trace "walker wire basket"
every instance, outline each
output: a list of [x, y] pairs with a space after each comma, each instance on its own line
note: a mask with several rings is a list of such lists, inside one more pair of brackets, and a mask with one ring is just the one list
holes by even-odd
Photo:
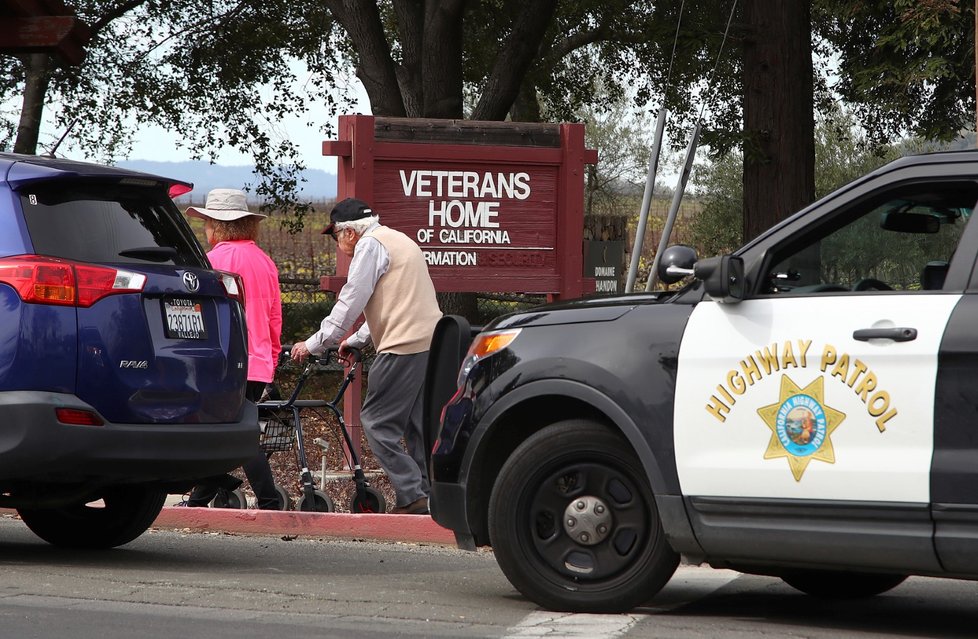
[[260, 438], [259, 443], [260, 449], [266, 453], [270, 453], [291, 450], [295, 443], [296, 433], [293, 410], [289, 409], [280, 410], [259, 408], [259, 416]]

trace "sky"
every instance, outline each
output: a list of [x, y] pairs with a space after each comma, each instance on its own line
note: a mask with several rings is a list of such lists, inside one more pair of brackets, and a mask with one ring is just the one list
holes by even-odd
[[[308, 168], [319, 169], [333, 173], [337, 173], [337, 162], [335, 157], [322, 155], [322, 142], [330, 138], [322, 134], [317, 127], [307, 127], [306, 122], [324, 122], [330, 117], [325, 108], [313, 106], [309, 113], [276, 123], [276, 132], [283, 137], [287, 137], [297, 144]], [[187, 148], [177, 148], [173, 143], [173, 135], [168, 131], [158, 127], [142, 127], [135, 136], [132, 150], [127, 159], [181, 162], [191, 160], [191, 154]], [[219, 154], [216, 164], [226, 166], [244, 166], [253, 164], [251, 157], [230, 148]], [[358, 101], [355, 108], [348, 112], [367, 114], [371, 112], [369, 101], [359, 81], [354, 78], [353, 81]], [[331, 119], [332, 130], [336, 131], [337, 120], [335, 116]]]
[[[166, 130], [156, 127], [144, 127], [138, 131], [134, 138], [132, 151], [126, 160], [148, 160], [168, 162], [181, 162], [193, 159], [187, 148], [177, 148], [172, 142], [172, 135]], [[329, 139], [314, 128], [306, 127], [304, 122], [283, 123], [282, 128], [287, 136], [297, 143], [307, 168], [319, 169], [333, 173], [337, 172], [336, 158], [322, 155], [322, 141]], [[224, 166], [248, 166], [254, 163], [249, 155], [238, 152], [231, 147], [218, 154], [216, 164]]]
[[[307, 122], [322, 123], [331, 120], [332, 130], [336, 131], [337, 117], [331, 117], [326, 109], [313, 105], [308, 113], [275, 123], [273, 127], [275, 135], [289, 138], [299, 147], [308, 168], [322, 170], [333, 173], [337, 172], [337, 158], [322, 156], [322, 142], [330, 138], [321, 133], [318, 126], [307, 126]], [[180, 162], [193, 160], [189, 148], [176, 146], [173, 141], [175, 136], [168, 130], [154, 126], [143, 126], [134, 134], [132, 148], [128, 156], [117, 160], [147, 160], [165, 162]], [[348, 90], [356, 99], [356, 105], [346, 113], [370, 114], [371, 110], [369, 100], [360, 82], [353, 73], [339, 75], [337, 80], [345, 83]], [[218, 155], [216, 163], [222, 166], [253, 166], [253, 158], [229, 147]], [[39, 150], [50, 148], [64, 131], [56, 130], [51, 120], [51, 113], [45, 112], [46, 120], [41, 128]], [[93, 158], [84, 158], [79, 150], [71, 146], [70, 134], [58, 150], [59, 156], [82, 160], [98, 160]], [[294, 60], [290, 67], [300, 83], [307, 80], [309, 73], [301, 62]], [[0, 105], [3, 110], [20, 109], [19, 101]]]

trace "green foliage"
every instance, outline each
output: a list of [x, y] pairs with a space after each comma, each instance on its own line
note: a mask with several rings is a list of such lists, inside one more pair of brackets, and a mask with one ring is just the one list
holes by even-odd
[[701, 256], [718, 255], [730, 253], [742, 244], [743, 216], [743, 204], [742, 159], [738, 153], [731, 153], [716, 161], [697, 167], [692, 176], [692, 181], [702, 203], [702, 210], [688, 223], [691, 242]]
[[579, 119], [584, 121], [586, 129], [586, 146], [598, 150], [598, 165], [589, 166], [585, 184], [585, 215], [633, 215], [639, 207], [648, 169], [648, 160], [652, 134], [645, 122], [632, 116], [623, 97], [613, 98], [606, 92], [596, 91], [603, 107], [586, 106], [577, 112]]
[[[76, 121], [61, 152], [74, 147], [92, 159], [109, 162], [129, 154], [132, 134], [143, 125], [156, 125], [173, 132], [173, 145], [186, 147], [194, 159], [213, 158], [229, 147], [253, 157], [257, 175], [251, 191], [266, 202], [266, 209], [301, 220], [310, 205], [298, 199], [299, 175], [305, 166], [297, 145], [278, 130], [278, 124], [285, 116], [302, 116], [315, 101], [334, 113], [343, 104], [335, 97], [336, 76], [344, 67], [333, 49], [325, 46], [334, 30], [328, 13], [316, 7], [280, 1], [242, 3], [222, 0], [206, 3], [181, 0], [158, 2], [136, 1], [122, 5], [104, 0], [78, 0], [72, 3], [78, 14], [93, 30], [83, 65], [53, 70], [47, 104], [59, 133]], [[18, 58], [3, 58], [12, 69], [0, 86], [0, 103], [15, 100], [23, 84], [25, 70]], [[310, 127], [327, 136], [329, 122], [309, 123]], [[304, 65], [310, 72], [309, 79], [301, 83], [295, 72]], [[0, 136], [0, 149], [14, 146], [11, 134]], [[17, 114], [0, 114], [5, 121]], [[9, 131], [9, 124], [2, 124], [0, 132]]]
[[[883, 281], [899, 290], [919, 289], [921, 266], [931, 260], [949, 260], [958, 243], [965, 222], [961, 217], [941, 225], [940, 232], [930, 235], [896, 233], [882, 229], [880, 223], [881, 215], [895, 206], [892, 201], [824, 239], [820, 247], [820, 281], [836, 283], [851, 288], [861, 278], [872, 277]], [[920, 214], [927, 214], [932, 212], [921, 206]], [[904, 212], [913, 212], [913, 209], [900, 209]]]
[[874, 142], [886, 142], [910, 132], [926, 139], [947, 140], [955, 136], [961, 128], [974, 126], [975, 94], [974, 3], [957, 0], [815, 0], [812, 5], [815, 27], [838, 62], [839, 82], [833, 89], [855, 108], [855, 114]]
[[319, 330], [322, 320], [329, 315], [333, 306], [333, 301], [326, 302], [315, 302], [283, 303], [282, 308], [283, 317], [282, 338], [282, 343], [292, 343], [298, 340], [304, 340]]
[[826, 195], [855, 179], [866, 174], [912, 150], [908, 147], [902, 149], [894, 145], [882, 145], [874, 143], [868, 136], [853, 112], [845, 110], [839, 105], [835, 104], [832, 111], [823, 117], [816, 123], [815, 140], [815, 176], [816, 196], [821, 197]]
[[[510, 114], [564, 121], [587, 117], [615, 124], [626, 100], [638, 114], [665, 105], [670, 109], [669, 138], [681, 144], [702, 110], [704, 117], [702, 142], [715, 160], [737, 149], [743, 155], [743, 48], [765, 35], [744, 20], [743, 3], [717, 0], [580, 0], [573, 2], [494, 0], [453, 0], [295, 3], [282, 0], [147, 1], [77, 0], [71, 4], [94, 31], [83, 66], [53, 71], [47, 104], [59, 133], [76, 121], [66, 144], [104, 162], [127, 156], [133, 131], [152, 124], [173, 131], [173, 145], [186, 147], [193, 158], [216, 158], [224, 148], [251, 154], [256, 164], [255, 194], [297, 231], [310, 207], [297, 196], [303, 160], [296, 144], [277, 129], [284, 116], [305, 116], [314, 102], [333, 114], [348, 110], [353, 98], [345, 90], [354, 71], [366, 84], [385, 85], [370, 97], [376, 114], [399, 102], [412, 115], [429, 115], [425, 91], [436, 85], [441, 92], [432, 100], [476, 106], [499, 91], [500, 74], [515, 76], [523, 88]], [[811, 12], [816, 50], [816, 109], [832, 118], [834, 94], [843, 96], [873, 143], [884, 144], [910, 131], [932, 139], [947, 139], [972, 122], [974, 107], [974, 6], [962, 0], [812, 0]], [[510, 37], [519, 32], [527, 8], [555, 8], [529, 68], [499, 68], [507, 53], [521, 45]], [[456, 22], [431, 34], [419, 28], [455, 11], [462, 11], [460, 49], [434, 64], [424, 53], [445, 43], [435, 35], [457, 34]], [[0, 76], [0, 104], [13, 104], [24, 88], [25, 69], [20, 58], [0, 57], [6, 69]], [[704, 208], [711, 228], [729, 227], [738, 214], [720, 199]], [[11, 148], [17, 113], [0, 111], [0, 148]], [[606, 159], [621, 151], [621, 167], [630, 164], [635, 150], [607, 144], [601, 150]], [[719, 51], [731, 6], [737, 9], [725, 50]], [[335, 134], [326, 121], [307, 123], [322, 138]], [[717, 248], [734, 240], [733, 234], [711, 238]], [[806, 5], [781, 2], [779, 11], [797, 11]], [[601, 209], [601, 189], [594, 189], [594, 206]], [[707, 180], [729, 181], [729, 176], [716, 175]]]
[[[730, 253], [742, 244], [743, 211], [742, 196], [742, 160], [739, 154], [732, 153], [716, 161], [698, 166], [692, 177], [693, 185], [703, 204], [703, 209], [690, 223], [691, 238], [701, 255], [714, 255]], [[914, 150], [913, 145], [883, 146], [873, 144], [858, 125], [854, 113], [845, 111], [837, 103], [827, 117], [820, 118], [816, 126], [816, 193], [818, 197], [824, 196], [907, 152]]]

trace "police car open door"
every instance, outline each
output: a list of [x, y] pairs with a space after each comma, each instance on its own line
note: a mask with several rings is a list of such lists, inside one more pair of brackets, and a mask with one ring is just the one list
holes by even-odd
[[[744, 250], [749, 292], [742, 302], [723, 304], [705, 298], [693, 311], [680, 347], [674, 432], [678, 476], [702, 549], [750, 560], [752, 549], [778, 544], [787, 561], [818, 564], [819, 549], [831, 544], [833, 556], [885, 565], [888, 553], [910, 553], [923, 571], [937, 566], [930, 509], [932, 461], [935, 451], [935, 406], [939, 353], [949, 321], [962, 300], [974, 261], [974, 250], [955, 255], [978, 197], [978, 187], [972, 179], [948, 182], [904, 182], [879, 191], [852, 194], [849, 200], [814, 210]], [[820, 522], [824, 534], [792, 535], [792, 521]], [[894, 524], [903, 532], [893, 538]]]

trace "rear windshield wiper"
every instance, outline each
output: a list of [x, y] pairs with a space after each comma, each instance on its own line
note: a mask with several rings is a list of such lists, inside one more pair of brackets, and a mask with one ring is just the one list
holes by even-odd
[[150, 246], [126, 249], [119, 252], [119, 256], [141, 259], [156, 262], [164, 262], [174, 258], [179, 254], [175, 248], [166, 246]]

